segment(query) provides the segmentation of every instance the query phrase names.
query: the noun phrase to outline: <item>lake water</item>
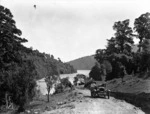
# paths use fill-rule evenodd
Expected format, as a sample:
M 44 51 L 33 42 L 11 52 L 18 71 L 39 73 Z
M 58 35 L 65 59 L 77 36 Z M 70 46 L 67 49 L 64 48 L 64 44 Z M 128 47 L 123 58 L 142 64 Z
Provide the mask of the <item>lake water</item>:
M 69 74 L 62 74 L 61 73 L 60 78 L 64 78 L 68 77 L 70 82 L 73 84 L 74 77 L 78 74 L 83 74 L 87 76 L 88 78 L 90 70 L 78 70 L 77 73 Z M 37 81 L 37 86 L 39 87 L 37 87 L 43 95 L 46 95 L 47 94 L 47 90 L 46 87 L 47 89 L 44 77 L 43 79 L 41 79 Z M 55 90 L 56 89 L 52 88 L 50 93 L 52 94 Z
M 60 75 L 60 78 L 64 78 L 68 77 L 70 82 L 73 84 L 74 77 L 78 74 L 83 74 L 87 76 L 88 78 L 90 70 L 78 70 L 77 73 L 69 74 L 64 74 Z

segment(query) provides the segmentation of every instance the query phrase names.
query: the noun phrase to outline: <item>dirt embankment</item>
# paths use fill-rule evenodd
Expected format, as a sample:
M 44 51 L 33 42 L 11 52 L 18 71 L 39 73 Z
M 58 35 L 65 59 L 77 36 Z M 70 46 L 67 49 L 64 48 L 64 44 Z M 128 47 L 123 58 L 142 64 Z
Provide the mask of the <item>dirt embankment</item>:
M 130 76 L 126 76 L 124 79 L 124 82 L 121 81 L 121 79 L 113 79 L 115 80 L 110 81 L 107 83 L 108 87 L 112 92 L 111 91 L 111 96 L 116 97 L 114 98 L 119 99 L 127 101 L 127 102 L 132 104 L 136 106 L 137 107 L 141 108 L 146 114 L 150 114 L 150 80 L 148 79 L 143 79 L 135 77 Z
M 111 95 L 112 96 L 117 99 L 124 100 L 127 102 L 132 104 L 136 106 L 137 107 L 141 108 L 146 114 L 150 114 L 150 93 L 142 93 L 138 94 L 128 93 L 112 92 Z

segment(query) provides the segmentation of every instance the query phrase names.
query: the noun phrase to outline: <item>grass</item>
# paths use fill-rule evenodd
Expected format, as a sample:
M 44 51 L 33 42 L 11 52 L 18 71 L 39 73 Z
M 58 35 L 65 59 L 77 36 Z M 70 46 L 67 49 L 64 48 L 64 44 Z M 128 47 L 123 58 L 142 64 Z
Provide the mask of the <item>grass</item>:
M 147 79 L 139 78 L 139 76 L 133 76 L 129 75 L 129 76 L 124 77 L 124 82 L 121 82 L 121 79 L 115 79 L 107 82 L 107 86 L 112 92 L 111 91 L 111 96 L 115 97 L 116 99 L 125 100 L 125 101 L 134 105 L 137 107 L 141 108 L 146 114 L 150 114 L 150 80 L 146 78 Z
M 116 99 L 125 100 L 125 101 L 134 105 L 137 107 L 141 108 L 146 114 L 150 114 L 150 93 L 142 93 L 138 94 L 128 93 L 115 92 L 111 92 L 111 96 L 115 97 Z

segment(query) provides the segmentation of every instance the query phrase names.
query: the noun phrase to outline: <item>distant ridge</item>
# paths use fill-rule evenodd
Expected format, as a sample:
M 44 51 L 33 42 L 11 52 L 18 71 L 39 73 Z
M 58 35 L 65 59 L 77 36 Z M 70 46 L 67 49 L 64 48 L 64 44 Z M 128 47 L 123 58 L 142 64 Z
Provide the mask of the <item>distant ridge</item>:
M 80 70 L 91 70 L 91 69 L 95 64 L 96 60 L 94 59 L 94 55 L 90 55 L 92 56 L 87 56 L 76 59 L 71 61 L 67 62 L 68 63 L 74 67 L 75 69 Z
M 91 70 L 91 68 L 95 65 L 96 59 L 95 61 L 94 55 L 89 55 L 91 56 L 86 56 L 70 61 L 66 63 L 68 63 L 74 67 L 75 69 L 80 70 Z M 132 46 L 132 50 L 133 52 L 137 52 L 138 50 L 138 45 L 136 44 Z

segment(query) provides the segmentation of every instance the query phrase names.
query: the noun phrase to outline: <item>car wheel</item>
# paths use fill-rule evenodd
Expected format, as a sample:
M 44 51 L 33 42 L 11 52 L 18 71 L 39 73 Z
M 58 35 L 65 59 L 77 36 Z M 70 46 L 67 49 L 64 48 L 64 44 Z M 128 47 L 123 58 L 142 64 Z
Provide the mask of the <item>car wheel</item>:
M 108 100 L 110 98 L 109 94 L 108 96 Z
M 109 92 L 107 94 L 109 100 L 110 96 L 110 93 Z

